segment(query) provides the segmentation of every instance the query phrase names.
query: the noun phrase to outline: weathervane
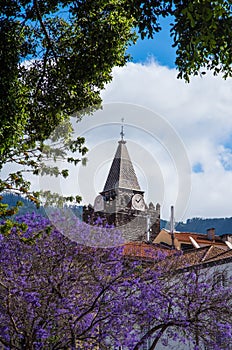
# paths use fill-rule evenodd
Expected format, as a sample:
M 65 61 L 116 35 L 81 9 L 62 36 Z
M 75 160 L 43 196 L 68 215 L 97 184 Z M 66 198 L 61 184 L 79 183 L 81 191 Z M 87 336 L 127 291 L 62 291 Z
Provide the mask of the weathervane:
M 124 131 L 124 118 L 122 118 L 121 121 L 122 122 L 120 136 L 121 134 L 121 141 L 124 141 L 123 137 L 125 136 Z

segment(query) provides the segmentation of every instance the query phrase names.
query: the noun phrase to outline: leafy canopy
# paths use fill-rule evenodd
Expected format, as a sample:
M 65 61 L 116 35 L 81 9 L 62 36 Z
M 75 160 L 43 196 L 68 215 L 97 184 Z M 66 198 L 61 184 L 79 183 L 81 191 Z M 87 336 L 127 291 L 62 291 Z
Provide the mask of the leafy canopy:
M 231 1 L 194 0 L 190 1 L 138 0 L 98 0 L 94 1 L 88 0 L 2 0 L 0 11 L 0 141 L 0 169 L 8 162 L 25 166 L 35 174 L 46 172 L 56 176 L 60 175 L 67 176 L 67 170 L 47 169 L 41 161 L 45 141 L 59 124 L 65 123 L 66 140 L 64 152 L 60 156 L 65 157 L 71 144 L 71 129 L 68 125 L 70 116 L 75 114 L 78 121 L 82 116 L 82 110 L 91 112 L 101 104 L 100 92 L 112 78 L 112 67 L 125 65 L 128 60 L 127 47 L 136 42 L 137 32 L 143 38 L 151 38 L 162 29 L 159 21 L 160 17 L 172 16 L 173 22 L 170 28 L 176 49 L 176 62 L 180 77 L 188 81 L 191 74 L 205 74 L 204 68 L 212 69 L 215 74 L 222 73 L 226 79 L 231 73 L 231 44 L 232 40 Z M 26 194 L 30 191 L 30 185 L 19 170 L 16 174 L 12 174 L 0 183 L 0 190 L 14 190 Z M 87 152 L 82 139 L 77 137 L 71 150 L 79 151 L 81 157 Z M 46 150 L 45 154 L 57 158 L 57 149 L 50 151 Z M 69 157 L 69 161 L 75 164 L 81 159 Z M 31 195 L 34 200 L 39 196 Z

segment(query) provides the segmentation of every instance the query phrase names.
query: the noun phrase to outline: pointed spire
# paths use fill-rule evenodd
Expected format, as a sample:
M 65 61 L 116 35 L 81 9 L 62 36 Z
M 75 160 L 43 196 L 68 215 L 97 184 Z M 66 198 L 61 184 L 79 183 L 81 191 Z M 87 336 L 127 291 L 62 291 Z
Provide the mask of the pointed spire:
M 118 188 L 123 188 L 133 190 L 141 191 L 134 168 L 132 163 L 126 146 L 126 142 L 123 137 L 124 137 L 124 124 L 121 127 L 121 139 L 118 143 L 118 147 L 111 166 L 106 182 L 104 187 L 103 192 L 114 190 Z

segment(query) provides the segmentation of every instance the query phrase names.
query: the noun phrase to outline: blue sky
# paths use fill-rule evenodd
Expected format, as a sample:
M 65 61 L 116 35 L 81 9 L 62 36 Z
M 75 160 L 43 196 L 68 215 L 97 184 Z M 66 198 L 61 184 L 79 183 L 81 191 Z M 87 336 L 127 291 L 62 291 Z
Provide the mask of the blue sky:
M 162 29 L 159 33 L 156 33 L 153 39 L 145 39 L 143 40 L 139 38 L 136 44 L 132 46 L 128 49 L 128 53 L 130 53 L 132 57 L 132 61 L 135 63 L 144 63 L 148 61 L 152 58 L 156 60 L 159 64 L 167 66 L 170 68 L 175 68 L 175 48 L 172 47 L 173 41 L 170 35 L 170 23 L 172 22 L 172 18 L 168 17 L 166 18 L 161 18 L 160 22 Z

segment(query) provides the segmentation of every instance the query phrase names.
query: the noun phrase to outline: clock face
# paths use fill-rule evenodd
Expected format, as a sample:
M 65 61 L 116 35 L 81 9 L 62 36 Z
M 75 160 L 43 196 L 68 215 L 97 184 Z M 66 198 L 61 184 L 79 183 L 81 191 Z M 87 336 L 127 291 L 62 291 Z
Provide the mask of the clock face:
M 132 198 L 132 207 L 136 210 L 144 211 L 145 209 L 145 202 L 143 196 L 139 194 L 135 194 Z
M 94 203 L 94 211 L 96 212 L 100 211 L 104 211 L 104 201 L 102 196 L 100 195 L 98 195 L 95 200 Z

